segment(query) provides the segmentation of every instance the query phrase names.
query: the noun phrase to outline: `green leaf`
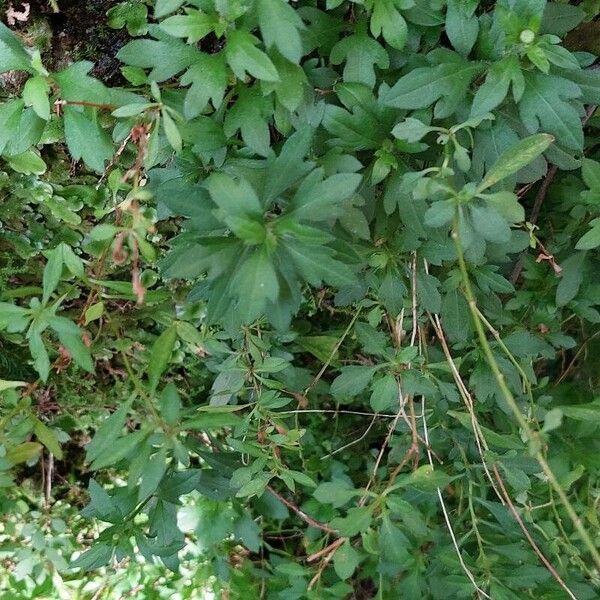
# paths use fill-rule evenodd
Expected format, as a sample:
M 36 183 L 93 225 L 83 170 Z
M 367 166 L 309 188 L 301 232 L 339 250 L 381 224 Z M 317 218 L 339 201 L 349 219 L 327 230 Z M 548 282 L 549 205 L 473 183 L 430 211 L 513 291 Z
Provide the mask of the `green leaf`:
M 149 75 L 150 79 L 159 82 L 167 80 L 194 63 L 200 54 L 200 50 L 171 37 L 169 40 L 152 40 L 148 39 L 134 40 L 125 45 L 117 54 L 117 58 L 126 64 L 133 66 L 152 69 Z
M 167 33 L 175 37 L 187 37 L 187 44 L 194 44 L 210 33 L 219 26 L 218 18 L 214 15 L 190 8 L 185 8 L 186 15 L 175 15 L 167 18 L 160 23 L 160 28 Z
M 165 474 L 167 469 L 167 457 L 165 448 L 161 448 L 158 452 L 153 455 L 147 462 L 142 470 L 141 481 L 138 492 L 138 501 L 142 502 L 155 493 Z
M 48 259 L 43 274 L 43 294 L 42 303 L 47 303 L 52 293 L 56 290 L 62 274 L 63 266 L 63 254 L 62 249 L 60 246 L 47 253 Z
M 63 455 L 58 439 L 54 431 L 45 425 L 43 422 L 36 418 L 34 422 L 34 432 L 39 441 L 58 459 L 61 460 Z
M 343 73 L 344 82 L 353 82 L 362 83 L 370 88 L 374 87 L 376 80 L 375 66 L 384 69 L 389 68 L 389 56 L 382 46 L 364 33 L 357 32 L 340 40 L 331 50 L 330 60 L 335 65 L 345 62 Z
M 90 118 L 84 112 L 80 112 L 74 107 L 67 106 L 64 110 L 65 139 L 70 153 L 75 160 L 82 160 L 92 169 L 98 172 L 103 172 L 106 161 L 110 160 L 114 152 L 114 148 L 109 136 L 99 124 L 95 112 Z
M 561 37 L 574 28 L 585 18 L 585 11 L 582 7 L 558 2 L 547 2 L 544 7 L 543 16 L 541 24 L 541 33 L 549 33 Z
M 37 115 L 46 121 L 50 119 L 50 104 L 48 96 L 50 88 L 48 81 L 45 77 L 38 75 L 29 79 L 25 84 L 23 91 L 23 99 L 26 106 L 32 106 Z
M 349 397 L 353 397 L 361 393 L 370 383 L 374 375 L 381 366 L 350 366 L 342 368 L 340 373 L 333 382 L 331 386 L 331 394 L 336 398 L 341 399 Z
M 388 515 L 384 515 L 379 528 L 379 533 L 380 551 L 381 555 L 391 562 L 398 564 L 402 564 L 409 558 L 410 554 L 411 546 L 410 542 L 402 530 L 393 523 Z
M 525 77 L 526 84 L 523 96 L 518 106 L 520 116 L 527 130 L 531 133 L 537 132 L 541 129 L 553 135 L 561 146 L 575 150 L 581 150 L 583 146 L 583 131 L 578 111 L 571 101 L 581 96 L 581 90 L 576 84 L 563 78 L 537 73 L 527 73 Z
M 213 55 L 201 54 L 183 75 L 180 81 L 182 86 L 190 86 L 184 101 L 184 114 L 186 118 L 191 119 L 199 115 L 205 108 L 210 99 L 215 109 L 219 109 L 223 100 L 228 83 L 228 74 L 224 56 L 221 54 Z
M 5 458 L 13 465 L 19 464 L 24 462 L 28 462 L 38 457 L 42 449 L 42 445 L 35 442 L 24 442 L 9 449 L 6 453 Z
M 432 492 L 439 488 L 443 489 L 451 482 L 452 478 L 439 469 L 435 469 L 429 465 L 423 465 L 406 477 L 398 484 L 400 487 L 411 486 L 423 491 Z
M 279 76 L 273 63 L 265 53 L 255 47 L 258 43 L 258 39 L 249 33 L 241 30 L 233 30 L 228 33 L 228 37 L 227 44 L 225 48 L 225 54 L 229 65 L 236 76 L 244 80 L 247 73 L 255 78 L 267 81 L 279 81 Z
M 454 62 L 444 63 L 434 67 L 415 68 L 402 78 L 390 89 L 382 95 L 382 100 L 385 105 L 401 109 L 421 109 L 436 103 L 434 111 L 436 118 L 443 118 L 453 114 L 466 94 L 472 80 L 481 70 L 481 66 L 476 63 L 471 63 L 458 60 Z
M 176 326 L 172 325 L 163 332 L 155 341 L 152 347 L 147 369 L 149 387 L 151 394 L 155 391 L 161 376 L 167 367 L 177 338 L 177 331 Z
M 441 317 L 443 328 L 451 341 L 464 341 L 468 338 L 470 330 L 470 316 L 468 306 L 464 298 L 457 288 L 445 294 L 442 301 L 441 312 Z
M 31 58 L 25 49 L 20 39 L 4 24 L 0 22 L 0 73 L 8 72 L 13 70 L 32 71 L 31 62 Z
M 546 134 L 538 134 L 527 137 L 501 154 L 496 162 L 486 175 L 480 184 L 477 189 L 478 193 L 492 186 L 515 173 L 531 162 L 541 154 L 552 144 L 554 140 L 553 136 Z
M 20 154 L 6 157 L 6 159 L 11 168 L 19 173 L 40 175 L 46 172 L 47 166 L 37 149 L 32 148 Z
M 162 121 L 165 134 L 169 143 L 173 149 L 177 152 L 181 152 L 182 148 L 182 139 L 181 134 L 178 127 L 166 110 L 162 110 Z
M 90 373 L 94 373 L 94 365 L 89 350 L 83 343 L 81 337 L 81 332 L 78 326 L 70 320 L 64 317 L 58 317 L 54 316 L 47 319 L 50 326 L 58 335 L 60 341 L 69 353 L 77 365 Z
M 600 246 L 600 218 L 596 218 L 590 222 L 591 228 L 589 231 L 580 238 L 575 247 L 578 250 L 589 250 Z
M 227 216 L 244 217 L 252 218 L 262 215 L 262 208 L 260 202 L 256 193 L 248 181 L 241 178 L 237 181 L 230 176 L 222 172 L 213 173 L 205 182 L 204 185 L 208 190 L 213 201 Z
M 235 497 L 248 497 L 255 496 L 260 497 L 263 493 L 272 477 L 272 475 L 261 473 L 256 476 L 238 490 Z
M 40 334 L 34 330 L 30 330 L 29 341 L 29 349 L 34 362 L 34 367 L 38 373 L 43 382 L 47 381 L 50 371 L 50 360 L 45 346 Z
M 177 10 L 180 6 L 184 4 L 185 0 L 156 0 L 154 8 L 154 15 L 156 19 L 160 19 Z
M 308 152 L 312 143 L 314 131 L 311 127 L 305 126 L 290 136 L 283 146 L 278 156 L 269 167 L 264 189 L 265 202 L 269 202 L 275 199 L 280 194 L 290 187 L 312 167 L 312 164 L 303 162 L 304 158 Z
M 267 156 L 271 153 L 269 124 L 265 116 L 266 112 L 266 100 L 258 94 L 257 88 L 243 90 L 238 97 L 233 107 L 227 112 L 224 123 L 224 134 L 231 137 L 239 130 L 246 145 L 257 153 L 263 156 Z
M 333 558 L 334 570 L 340 579 L 345 580 L 351 577 L 354 573 L 360 561 L 360 557 L 358 553 L 351 545 L 348 540 L 335 551 Z
M 257 6 L 259 26 L 265 46 L 269 48 L 275 46 L 282 56 L 294 63 L 298 64 L 303 53 L 300 33 L 305 27 L 297 11 L 284 0 L 258 0 Z
M 181 410 L 181 400 L 175 384 L 170 381 L 163 389 L 159 397 L 160 413 L 165 422 L 170 425 L 176 425 L 179 421 Z
M 27 382 L 17 381 L 10 381 L 2 379 L 0 379 L 0 393 L 6 390 L 13 389 L 20 387 L 24 387 L 27 386 Z
M 511 237 L 511 231 L 510 227 L 504 219 L 493 207 L 487 206 L 479 206 L 472 203 L 469 207 L 469 211 L 474 229 L 485 239 L 494 243 L 505 243 L 509 241 Z
M 513 84 L 513 93 L 517 95 L 515 91 L 517 85 L 524 88 L 524 80 L 520 70 L 520 66 L 515 57 L 509 56 L 498 62 L 493 64 L 487 74 L 485 81 L 478 89 L 475 95 L 471 109 L 471 116 L 478 116 L 483 115 L 493 110 L 501 104 L 507 95 L 512 80 Z
M 130 399 L 119 406 L 117 410 L 105 420 L 98 428 L 93 438 L 86 447 L 86 459 L 89 463 L 102 455 L 106 450 L 110 448 L 121 432 L 128 412 L 133 401 Z
M 279 292 L 279 284 L 277 275 L 272 261 L 265 249 L 256 249 L 240 266 L 232 282 L 232 289 L 238 300 L 237 305 L 237 311 L 241 319 L 246 323 L 250 323 L 265 312 L 267 301 L 276 302 Z
M 571 419 L 593 423 L 600 423 L 600 403 L 597 399 L 592 402 L 576 405 L 559 406 L 559 407 L 563 415 Z
M 297 218 L 312 221 L 326 220 L 336 213 L 336 208 L 345 200 L 354 194 L 360 183 L 362 178 L 360 174 L 353 173 L 335 174 L 320 182 L 317 178 L 318 173 L 314 172 L 316 176 L 308 177 L 299 188 L 290 205 L 291 210 L 290 214 Z
M 446 16 L 445 31 L 452 45 L 461 55 L 466 56 L 469 54 L 477 39 L 479 31 L 479 21 L 477 17 L 473 15 L 474 11 L 477 7 L 478 2 L 466 2 L 458 0 L 448 0 Z
M 329 482 L 324 482 L 318 485 L 313 494 L 314 498 L 322 504 L 330 504 L 337 508 L 342 506 L 356 496 L 361 494 L 361 490 L 354 488 L 345 480 L 336 480 Z
M 441 309 L 441 295 L 439 291 L 440 282 L 437 278 L 430 274 L 422 271 L 418 271 L 416 279 L 417 285 L 417 294 L 419 301 L 425 310 L 435 313 L 439 313 Z
M 100 103 L 108 103 L 111 101 L 110 90 L 98 80 L 88 75 L 89 71 L 94 67 L 93 63 L 86 61 L 80 61 L 57 73 L 53 74 L 53 80 L 59 85 L 61 99 L 69 101 L 86 101 Z M 65 107 L 65 113 L 67 108 L 71 111 L 80 111 L 80 107 Z
M 110 8 L 106 13 L 108 24 L 111 28 L 120 29 L 127 25 L 127 30 L 130 35 L 144 35 L 147 31 L 147 19 L 148 13 L 147 6 L 143 3 L 132 0 L 128 0 Z
M 410 4 L 395 0 L 377 0 L 373 6 L 373 10 L 370 21 L 370 30 L 375 38 L 382 34 L 384 39 L 389 45 L 398 50 L 402 50 L 406 44 L 408 32 L 407 23 L 397 7 L 401 7 L 404 4 Z
M 395 378 L 391 375 L 387 375 L 376 380 L 372 387 L 372 394 L 370 400 L 370 407 L 376 412 L 384 412 L 397 409 L 399 405 L 399 385 Z
M 133 456 L 149 435 L 148 430 L 139 430 L 129 433 L 113 441 L 111 445 L 104 450 L 90 465 L 90 469 L 96 471 L 109 466 L 115 465 L 122 460 Z
M 337 517 L 332 519 L 330 523 L 331 527 L 339 531 L 342 536 L 352 537 L 363 531 L 367 530 L 370 526 L 372 521 L 373 515 L 372 513 L 373 507 L 365 506 L 363 507 L 353 507 L 348 510 L 346 517 Z
M 600 162 L 595 161 L 585 157 L 582 161 L 582 176 L 585 183 L 591 191 L 596 191 L 600 192 Z
M 410 143 L 417 142 L 421 140 L 428 133 L 436 130 L 436 128 L 426 125 L 419 120 L 411 117 L 409 117 L 404 119 L 404 121 L 396 125 L 391 132 L 394 137 L 405 140 Z
M 581 285 L 583 281 L 583 266 L 585 258 L 585 252 L 577 252 L 561 262 L 561 278 L 556 290 L 556 302 L 558 306 L 565 306 L 576 297 Z
M 90 322 L 100 319 L 104 313 L 105 307 L 103 302 L 99 302 L 90 306 L 85 312 L 85 323 L 86 327 Z

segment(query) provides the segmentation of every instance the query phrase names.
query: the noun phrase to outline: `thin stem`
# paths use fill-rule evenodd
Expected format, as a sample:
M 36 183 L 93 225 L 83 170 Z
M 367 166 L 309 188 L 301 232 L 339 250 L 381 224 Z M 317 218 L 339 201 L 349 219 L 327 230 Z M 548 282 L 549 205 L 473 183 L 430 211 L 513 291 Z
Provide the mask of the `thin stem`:
M 539 434 L 532 430 L 522 413 L 500 369 L 487 338 L 483 325 L 478 312 L 475 296 L 472 288 L 464 256 L 462 245 L 458 231 L 458 217 L 456 215 L 452 235 L 455 245 L 466 298 L 480 343 L 494 377 L 505 401 L 511 410 L 517 422 L 525 434 L 533 450 L 533 454 L 552 487 L 558 495 L 589 553 L 592 557 L 597 568 L 600 569 L 600 554 L 593 541 L 542 453 L 540 449 L 541 443 Z
M 124 365 L 138 395 L 142 400 L 149 411 L 158 423 L 163 422 L 151 399 L 141 381 L 135 373 L 129 360 L 124 350 L 121 354 Z
M 290 509 L 309 525 L 328 533 L 338 535 L 339 532 L 325 524 L 314 519 L 302 510 L 295 504 L 277 492 L 277 491 L 268 484 L 267 490 L 283 503 L 286 506 Z
M 307 388 L 305 389 L 304 393 L 305 397 L 311 389 L 316 385 L 323 375 L 338 351 L 345 339 L 352 329 L 363 307 L 359 306 L 358 308 L 346 329 L 332 350 L 327 360 L 318 373 Z

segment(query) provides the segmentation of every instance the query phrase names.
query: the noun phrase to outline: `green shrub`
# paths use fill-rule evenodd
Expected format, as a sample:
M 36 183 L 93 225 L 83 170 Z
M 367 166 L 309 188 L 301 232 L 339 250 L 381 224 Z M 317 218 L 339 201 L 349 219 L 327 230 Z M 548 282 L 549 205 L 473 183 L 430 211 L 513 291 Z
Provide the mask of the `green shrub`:
M 120 51 L 122 87 L 109 86 L 90 75 L 92 62 L 74 62 L 59 72 L 48 72 L 31 39 L 0 24 L 0 70 L 23 88 L 0 104 L 0 483 L 3 489 L 4 537 L 0 546 L 8 565 L 0 585 L 22 597 L 192 597 L 210 587 L 219 598 L 596 598 L 600 583 L 597 358 L 600 247 L 599 76 L 593 54 L 568 50 L 560 41 L 582 23 L 588 28 L 598 9 L 542 0 L 489 2 L 447 0 L 157 0 L 119 2 L 108 10 L 108 25 L 133 37 Z M 37 553 L 1 546 L 32 541 Z M 92 589 L 99 568 L 102 578 L 125 577 Z M 170 591 L 149 582 L 165 577 Z

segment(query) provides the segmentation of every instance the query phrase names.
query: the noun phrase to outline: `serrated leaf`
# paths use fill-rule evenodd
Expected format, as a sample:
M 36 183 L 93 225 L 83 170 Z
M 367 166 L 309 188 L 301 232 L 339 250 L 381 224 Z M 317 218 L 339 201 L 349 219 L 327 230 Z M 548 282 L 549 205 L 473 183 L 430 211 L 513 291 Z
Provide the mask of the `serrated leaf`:
M 82 160 L 92 169 L 98 172 L 102 172 L 106 162 L 113 156 L 114 148 L 109 136 L 100 126 L 95 115 L 88 117 L 84 112 L 79 112 L 76 108 L 67 106 L 64 111 L 65 139 L 70 153 L 75 160 Z
M 333 382 L 331 386 L 331 392 L 334 397 L 341 398 L 353 397 L 359 394 L 368 386 L 379 367 L 363 366 L 349 366 L 342 369 L 340 373 Z
M 246 31 L 239 30 L 229 31 L 225 53 L 228 63 L 235 75 L 243 80 L 246 76 L 246 73 L 258 79 L 266 81 L 279 81 L 279 76 L 274 65 L 267 55 L 256 47 L 258 43 L 258 39 Z
M 461 62 L 457 61 L 450 63 L 444 63 L 434 67 L 415 68 L 402 78 L 390 89 L 384 93 L 382 100 L 386 106 L 403 109 L 421 109 L 436 103 L 435 113 L 438 118 L 450 116 L 458 107 L 461 100 L 465 95 L 472 80 L 481 70 L 481 66 L 475 63 Z
M 40 75 L 37 75 L 27 80 L 23 89 L 23 99 L 26 106 L 32 106 L 37 115 L 46 121 L 50 119 L 50 104 L 48 96 L 50 88 L 49 84 L 46 78 Z
M 574 150 L 581 150 L 583 146 L 583 131 L 577 108 L 570 101 L 582 95 L 581 89 L 575 84 L 567 79 L 538 73 L 528 73 L 525 77 L 526 84 L 523 95 L 518 105 L 519 111 L 523 123 L 529 132 L 533 133 L 541 129 L 553 135 L 561 145 Z
M 264 43 L 267 48 L 275 46 L 282 56 L 294 63 L 298 63 L 302 55 L 302 43 L 300 32 L 305 26 L 296 10 L 284 0 L 258 0 L 257 7 L 259 25 Z
M 170 35 L 177 37 L 187 37 L 187 44 L 194 44 L 213 31 L 219 24 L 218 18 L 214 15 L 190 8 L 186 8 L 186 15 L 174 15 L 160 22 L 160 28 Z

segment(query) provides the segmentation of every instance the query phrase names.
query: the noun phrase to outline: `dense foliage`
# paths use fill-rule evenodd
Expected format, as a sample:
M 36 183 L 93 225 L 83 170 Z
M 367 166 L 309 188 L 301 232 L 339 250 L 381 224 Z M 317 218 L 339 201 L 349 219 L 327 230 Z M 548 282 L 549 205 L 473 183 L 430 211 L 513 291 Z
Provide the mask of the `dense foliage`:
M 0 169 L 0 586 L 5 598 L 396 598 L 593 599 L 600 589 L 598 336 L 600 319 L 600 118 L 600 72 L 582 36 L 597 22 L 598 2 L 438 0 L 128 0 L 110 3 L 105 24 L 123 44 L 117 55 L 121 70 L 95 71 L 92 61 L 56 55 L 40 22 L 65 8 L 53 1 L 38 15 L 7 9 L 7 25 L 0 24 Z

